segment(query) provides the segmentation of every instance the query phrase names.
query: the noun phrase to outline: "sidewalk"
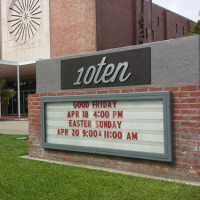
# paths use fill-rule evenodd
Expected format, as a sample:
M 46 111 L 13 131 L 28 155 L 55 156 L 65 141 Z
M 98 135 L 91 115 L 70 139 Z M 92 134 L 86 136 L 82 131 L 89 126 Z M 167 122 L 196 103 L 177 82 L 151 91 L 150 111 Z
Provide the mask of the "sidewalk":
M 21 121 L 28 120 L 28 116 L 27 115 L 23 115 L 19 118 L 18 116 L 14 115 L 9 115 L 5 116 L 0 116 L 0 121 L 9 121 L 7 120 L 11 121 L 9 120 L 14 121 Z
M 15 134 L 24 135 L 28 135 L 28 121 L 26 120 L 19 121 L 13 120 L 15 121 L 7 120 L 9 121 L 5 120 L 0 120 L 0 134 Z

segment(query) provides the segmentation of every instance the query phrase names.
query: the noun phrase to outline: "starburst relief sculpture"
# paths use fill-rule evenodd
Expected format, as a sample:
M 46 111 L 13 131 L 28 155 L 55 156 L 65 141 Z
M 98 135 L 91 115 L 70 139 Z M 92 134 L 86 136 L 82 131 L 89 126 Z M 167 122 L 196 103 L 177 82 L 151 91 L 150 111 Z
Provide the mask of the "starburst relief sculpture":
M 15 41 L 22 43 L 25 43 L 29 41 L 34 37 L 40 27 L 42 12 L 40 0 L 13 0 L 9 8 L 8 13 L 8 26 L 9 32 Z

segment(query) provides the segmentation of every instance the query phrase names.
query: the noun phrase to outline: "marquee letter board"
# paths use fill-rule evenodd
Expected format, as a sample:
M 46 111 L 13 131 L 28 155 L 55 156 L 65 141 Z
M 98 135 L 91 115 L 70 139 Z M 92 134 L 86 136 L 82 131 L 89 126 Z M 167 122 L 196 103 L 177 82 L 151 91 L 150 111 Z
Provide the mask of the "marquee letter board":
M 171 103 L 171 92 L 157 92 L 155 93 L 113 94 L 111 95 L 93 95 L 53 97 L 42 97 L 42 148 L 65 150 L 91 153 L 127 157 L 165 161 L 169 162 L 173 161 L 172 152 Z

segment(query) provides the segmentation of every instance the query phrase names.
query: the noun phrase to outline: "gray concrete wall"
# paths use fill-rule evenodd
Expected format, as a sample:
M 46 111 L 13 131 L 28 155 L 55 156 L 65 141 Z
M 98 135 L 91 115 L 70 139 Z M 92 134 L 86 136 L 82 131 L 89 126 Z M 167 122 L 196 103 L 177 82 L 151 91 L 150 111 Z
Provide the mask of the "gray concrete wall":
M 115 49 L 113 49 L 78 55 L 62 57 L 51 59 L 45 60 L 41 60 L 36 63 L 36 85 L 37 93 L 65 92 L 70 90 L 61 90 L 61 60 L 62 60 L 80 57 L 85 57 L 91 55 L 99 55 L 107 53 L 116 52 L 133 49 L 137 49 L 147 47 L 151 47 L 151 79 L 152 77 L 151 85 L 137 86 L 129 86 L 125 88 L 158 87 L 172 86 L 191 85 L 200 85 L 200 36 L 193 36 L 159 42 L 145 44 Z M 95 90 L 93 89 L 86 89 L 89 90 Z

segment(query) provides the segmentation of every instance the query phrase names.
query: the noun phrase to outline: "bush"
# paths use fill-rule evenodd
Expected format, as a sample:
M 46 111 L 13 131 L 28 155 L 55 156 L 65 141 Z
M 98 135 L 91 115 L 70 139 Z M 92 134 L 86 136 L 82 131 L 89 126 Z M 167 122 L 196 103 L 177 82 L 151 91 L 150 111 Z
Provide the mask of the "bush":
M 192 30 L 186 35 L 189 36 L 196 35 L 200 35 L 200 19 L 195 25 L 193 29 L 194 30 Z

